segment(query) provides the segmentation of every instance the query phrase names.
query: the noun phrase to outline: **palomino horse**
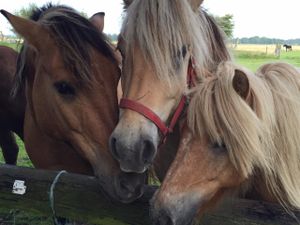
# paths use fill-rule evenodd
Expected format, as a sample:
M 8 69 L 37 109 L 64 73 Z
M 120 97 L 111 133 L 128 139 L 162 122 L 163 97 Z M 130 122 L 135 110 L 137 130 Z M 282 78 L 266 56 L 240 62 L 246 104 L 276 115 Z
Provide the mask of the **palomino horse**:
M 54 6 L 50 4 L 35 11 L 32 16 L 33 21 L 14 16 L 4 10 L 0 11 L 9 21 L 17 32 L 25 39 L 18 70 L 16 87 L 17 91 L 24 86 L 27 99 L 24 128 L 24 139 L 27 152 L 34 165 L 38 168 L 57 170 L 65 169 L 72 172 L 95 175 L 107 193 L 115 199 L 124 202 L 132 201 L 141 195 L 146 174 L 126 174 L 120 171 L 117 163 L 112 157 L 108 149 L 108 139 L 118 120 L 117 86 L 120 75 L 120 71 L 112 51 L 103 34 L 85 18 L 72 9 L 64 6 Z
M 133 172 L 142 173 L 150 166 L 156 155 L 158 146 L 172 130 L 186 103 L 185 93 L 192 80 L 197 80 L 204 76 L 204 70 L 214 70 L 216 61 L 229 60 L 230 56 L 224 43 L 223 38 L 214 21 L 202 10 L 198 10 L 203 0 L 124 0 L 127 13 L 119 39 L 118 47 L 123 55 L 124 62 L 122 73 L 123 98 L 120 103 L 121 111 L 119 122 L 110 139 L 110 148 L 115 158 L 119 161 L 121 170 L 125 172 Z M 187 72 L 193 66 L 197 66 L 196 76 L 188 79 Z
M 13 80 L 16 68 L 18 53 L 14 50 L 8 47 L 4 46 L 0 46 L 0 103 L 1 107 L 0 112 L 0 145 L 2 149 L 4 158 L 6 163 L 11 164 L 16 164 L 17 157 L 18 153 L 18 149 L 13 132 L 17 134 L 23 140 L 23 128 L 24 120 L 25 106 L 26 102 L 24 92 L 20 91 L 17 96 L 13 97 L 11 96 L 11 92 L 13 85 Z
M 188 123 L 184 129 L 178 153 L 160 189 L 154 198 L 152 204 L 152 214 L 157 225 L 181 225 L 190 224 L 194 216 L 213 206 L 223 198 L 227 193 L 240 191 L 267 201 L 279 202 L 287 209 L 300 209 L 300 129 L 300 73 L 290 65 L 282 63 L 267 64 L 263 66 L 254 74 L 229 62 L 225 62 L 219 65 L 216 75 L 208 78 L 195 89 L 188 111 Z

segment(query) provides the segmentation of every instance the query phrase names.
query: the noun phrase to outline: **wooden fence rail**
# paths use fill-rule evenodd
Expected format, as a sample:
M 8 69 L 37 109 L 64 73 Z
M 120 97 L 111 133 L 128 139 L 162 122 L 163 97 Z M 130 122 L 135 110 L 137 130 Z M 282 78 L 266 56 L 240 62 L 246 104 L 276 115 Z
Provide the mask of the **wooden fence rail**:
M 116 220 L 114 224 L 121 224 L 116 221 L 134 225 L 150 225 L 148 201 L 152 196 L 156 188 L 150 186 L 146 188 L 146 194 L 140 199 L 134 203 L 125 205 L 113 202 L 101 193 L 97 180 L 93 177 L 67 173 L 69 174 L 62 174 L 55 186 L 54 196 L 55 200 L 55 209 L 58 216 L 69 218 L 94 224 L 108 224 L 108 221 Z M 51 185 L 58 172 L 52 171 L 39 170 L 28 168 L 9 166 L 4 165 L 0 167 L 0 208 L 2 207 L 37 212 L 44 215 L 52 216 L 52 212 L 49 200 L 49 193 Z M 286 213 L 279 205 L 250 200 L 240 199 L 234 199 L 224 203 L 221 207 L 213 213 L 204 216 L 201 222 L 202 225 L 286 225 L 295 225 L 300 224 L 296 219 Z M 15 179 L 25 181 L 26 193 L 21 195 L 11 193 Z M 300 212 L 294 212 L 299 221 L 300 221 Z
M 68 173 L 61 175 L 55 186 L 54 195 L 54 205 L 57 216 L 69 218 L 94 224 L 106 224 L 114 219 L 130 224 L 149 224 L 149 216 L 148 202 L 152 195 L 155 189 L 150 187 L 146 189 L 146 195 L 138 201 L 132 204 L 126 205 L 113 202 L 101 193 L 100 186 L 96 178 L 82 175 Z M 39 170 L 29 168 L 9 166 L 4 165 L 0 167 L 0 207 L 19 209 L 36 212 L 48 216 L 53 216 L 50 205 L 49 196 L 50 187 L 58 172 L 53 171 Z M 26 193 L 22 195 L 17 195 L 12 193 L 13 185 L 15 180 L 20 180 L 25 181 Z

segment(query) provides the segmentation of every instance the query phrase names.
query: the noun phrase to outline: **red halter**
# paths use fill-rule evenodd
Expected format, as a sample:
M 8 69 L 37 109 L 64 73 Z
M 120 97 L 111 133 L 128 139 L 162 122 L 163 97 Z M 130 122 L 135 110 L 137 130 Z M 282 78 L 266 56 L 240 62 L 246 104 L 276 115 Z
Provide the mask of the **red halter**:
M 120 101 L 119 107 L 122 108 L 130 109 L 131 110 L 139 113 L 154 123 L 158 128 L 162 134 L 162 138 L 163 142 L 165 142 L 167 135 L 173 131 L 173 129 L 179 118 L 184 109 L 187 102 L 187 96 L 183 95 L 174 113 L 169 125 L 166 125 L 159 117 L 159 116 L 155 114 L 152 110 L 145 106 L 135 101 L 129 99 L 123 98 Z M 188 88 L 195 86 L 195 75 L 196 77 L 194 59 L 192 56 L 189 61 L 188 69 L 187 74 L 187 82 Z

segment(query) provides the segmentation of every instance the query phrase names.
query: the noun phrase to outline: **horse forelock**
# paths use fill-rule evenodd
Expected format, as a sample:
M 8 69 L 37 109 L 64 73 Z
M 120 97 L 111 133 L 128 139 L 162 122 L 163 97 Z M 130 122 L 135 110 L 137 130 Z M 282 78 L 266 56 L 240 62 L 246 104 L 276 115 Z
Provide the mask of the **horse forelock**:
M 138 46 L 146 61 L 150 64 L 158 78 L 170 84 L 176 83 L 176 77 L 178 66 L 183 64 L 183 57 L 177 57 L 177 53 L 181 51 L 184 46 L 190 49 L 198 67 L 208 69 L 213 63 L 214 59 L 211 50 L 227 51 L 226 46 L 210 42 L 216 38 L 210 38 L 218 34 L 219 30 L 213 30 L 212 25 L 213 21 L 208 20 L 206 15 L 202 10 L 194 12 L 187 1 L 179 0 L 135 0 L 126 11 L 127 14 L 122 27 L 121 34 L 126 43 L 126 53 L 125 66 L 130 67 L 133 63 L 133 49 Z M 223 49 L 211 47 L 217 45 Z M 197 74 L 200 76 L 203 74 Z
M 192 94 L 192 99 L 188 111 L 188 124 L 195 137 L 202 137 L 207 135 L 211 142 L 225 143 L 229 158 L 240 174 L 245 177 L 255 176 L 255 169 L 259 169 L 263 175 L 267 186 L 277 198 L 281 204 L 287 208 L 289 207 L 300 208 L 300 183 L 299 179 L 300 173 L 300 152 L 298 147 L 300 144 L 299 136 L 300 116 L 300 75 L 298 71 L 290 65 L 284 64 L 269 64 L 261 68 L 256 75 L 242 68 L 236 66 L 231 63 L 226 63 L 219 65 L 216 76 L 206 80 L 196 88 Z M 237 68 L 244 71 L 248 78 L 250 83 L 252 100 L 252 107 L 236 93 L 232 85 L 232 81 L 236 67 Z
M 97 59 L 91 58 L 91 49 L 93 48 L 108 58 L 114 63 L 117 64 L 116 60 L 113 53 L 106 36 L 98 31 L 95 26 L 92 25 L 89 20 L 80 15 L 80 14 L 71 8 L 64 6 L 48 4 L 40 8 L 34 10 L 30 18 L 37 21 L 47 28 L 50 32 L 51 37 L 53 38 L 55 43 L 59 48 L 61 57 L 66 68 L 74 74 L 79 81 L 85 82 L 89 82 L 91 78 L 90 67 L 92 61 Z M 15 79 L 17 83 L 24 82 L 24 76 L 26 76 L 24 69 L 26 65 L 26 54 L 27 48 L 25 43 L 21 50 L 21 53 L 18 60 L 16 79 Z M 16 86 L 21 86 L 20 84 L 16 84 Z
M 256 166 L 269 167 L 268 155 L 264 149 L 266 143 L 261 141 L 261 137 L 265 137 L 268 133 L 268 127 L 271 122 L 262 122 L 263 118 L 270 120 L 267 116 L 270 108 L 272 109 L 272 99 L 269 91 L 265 91 L 266 89 L 262 83 L 258 81 L 254 75 L 247 71 L 249 79 L 251 83 L 251 87 L 256 85 L 261 88 L 250 89 L 254 100 L 255 105 L 253 109 L 240 97 L 234 89 L 232 83 L 236 66 L 230 63 L 223 63 L 219 65 L 216 76 L 208 79 L 201 84 L 197 88 L 194 93 L 189 107 L 188 116 L 189 125 L 193 133 L 197 136 L 202 137 L 207 135 L 212 143 L 218 142 L 221 146 L 223 142 L 226 146 L 230 160 L 243 177 L 247 177 L 252 174 L 253 170 Z M 264 93 L 265 98 L 256 98 Z M 269 108 L 265 109 L 268 101 Z M 271 141 L 267 137 L 265 140 Z

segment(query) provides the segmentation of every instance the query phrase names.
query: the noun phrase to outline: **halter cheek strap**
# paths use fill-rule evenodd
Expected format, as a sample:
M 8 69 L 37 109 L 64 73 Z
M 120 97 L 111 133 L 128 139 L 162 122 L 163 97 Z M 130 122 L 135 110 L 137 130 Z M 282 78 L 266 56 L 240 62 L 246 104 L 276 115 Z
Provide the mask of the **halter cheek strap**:
M 157 114 L 147 107 L 135 101 L 126 98 L 122 98 L 120 101 L 119 107 L 122 108 L 129 109 L 131 110 L 139 113 L 149 120 L 155 124 L 160 131 L 162 135 L 162 142 L 164 143 L 168 134 L 173 132 L 173 128 L 174 128 L 181 114 L 184 110 L 187 103 L 187 96 L 183 95 L 177 107 L 169 124 L 170 125 L 166 125 L 160 118 Z M 194 87 L 195 85 L 195 75 L 196 77 L 194 59 L 191 57 L 189 61 L 187 76 L 187 82 L 188 88 Z

